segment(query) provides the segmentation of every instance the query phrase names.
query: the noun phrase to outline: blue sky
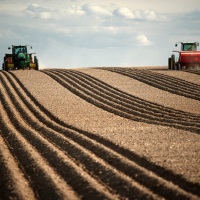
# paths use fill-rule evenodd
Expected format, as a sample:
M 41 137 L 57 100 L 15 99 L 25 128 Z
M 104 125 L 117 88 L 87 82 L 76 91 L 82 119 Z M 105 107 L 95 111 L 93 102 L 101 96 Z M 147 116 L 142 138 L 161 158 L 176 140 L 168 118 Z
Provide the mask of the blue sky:
M 0 0 L 0 55 L 3 61 L 4 53 L 9 53 L 8 45 L 22 45 L 29 44 L 33 46 L 33 50 L 36 54 L 39 60 L 40 68 L 72 68 L 110 66 L 152 66 L 167 65 L 167 60 L 174 48 L 174 43 L 182 41 L 195 41 L 200 42 L 200 4 L 199 0 L 170 0 L 166 1 L 154 0 L 98 0 L 94 1 L 84 0 L 37 0 L 33 1 L 27 0 Z

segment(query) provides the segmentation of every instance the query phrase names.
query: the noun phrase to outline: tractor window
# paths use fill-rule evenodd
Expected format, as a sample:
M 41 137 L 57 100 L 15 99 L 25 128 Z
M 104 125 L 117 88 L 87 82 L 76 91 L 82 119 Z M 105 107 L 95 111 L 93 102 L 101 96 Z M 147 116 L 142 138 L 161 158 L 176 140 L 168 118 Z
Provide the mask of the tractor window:
M 197 47 L 195 43 L 190 43 L 192 44 L 186 43 L 188 44 L 183 44 L 183 49 L 182 47 L 183 51 L 193 51 L 197 50 Z
M 27 51 L 26 47 L 15 47 L 15 54 L 22 53 L 26 54 L 27 52 Z

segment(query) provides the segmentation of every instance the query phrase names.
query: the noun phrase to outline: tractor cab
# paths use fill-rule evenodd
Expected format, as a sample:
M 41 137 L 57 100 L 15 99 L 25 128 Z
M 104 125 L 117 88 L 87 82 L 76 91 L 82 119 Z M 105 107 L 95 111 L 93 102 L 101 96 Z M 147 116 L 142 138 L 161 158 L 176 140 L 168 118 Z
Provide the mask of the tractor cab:
M 199 46 L 199 43 L 196 42 L 192 43 L 181 42 L 181 51 L 197 51 L 197 46 Z M 177 47 L 177 43 L 175 46 Z
M 27 51 L 27 46 L 14 46 L 13 44 L 12 49 L 13 59 L 15 62 L 19 61 L 23 61 L 28 60 L 30 56 L 28 56 Z
M 27 54 L 27 47 L 25 46 L 14 46 L 13 51 L 14 51 L 13 54 L 18 55 L 16 54 L 22 53 Z

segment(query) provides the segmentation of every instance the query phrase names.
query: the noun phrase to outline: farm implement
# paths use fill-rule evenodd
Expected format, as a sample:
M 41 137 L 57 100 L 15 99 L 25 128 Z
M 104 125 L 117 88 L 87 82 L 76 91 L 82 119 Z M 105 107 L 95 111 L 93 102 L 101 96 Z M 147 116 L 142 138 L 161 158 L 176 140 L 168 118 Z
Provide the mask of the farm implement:
M 12 45 L 12 53 L 10 54 L 5 54 L 4 58 L 4 62 L 2 65 L 2 69 L 6 71 L 10 70 L 27 69 L 33 69 L 38 70 L 39 68 L 38 60 L 36 56 L 31 56 L 35 53 L 28 53 L 27 48 L 28 50 L 28 45 L 23 46 L 19 45 L 19 46 Z M 8 49 L 11 49 L 9 46 Z M 31 47 L 30 47 L 31 49 L 33 48 Z
M 190 43 L 186 42 L 180 42 L 181 46 L 181 49 L 172 51 L 178 55 L 172 54 L 170 58 L 168 58 L 168 68 L 171 70 L 179 70 L 196 69 L 200 69 L 200 51 L 197 50 L 197 46 L 199 46 L 199 43 L 197 42 Z M 177 47 L 178 45 L 179 44 L 174 45 Z

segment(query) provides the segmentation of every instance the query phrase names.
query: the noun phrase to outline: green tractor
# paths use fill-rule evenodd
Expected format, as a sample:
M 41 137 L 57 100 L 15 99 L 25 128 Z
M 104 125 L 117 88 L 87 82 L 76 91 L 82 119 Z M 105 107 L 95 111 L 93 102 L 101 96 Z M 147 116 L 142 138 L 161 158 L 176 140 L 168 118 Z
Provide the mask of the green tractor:
M 10 54 L 5 54 L 4 61 L 4 62 L 2 65 L 2 69 L 6 71 L 10 70 L 25 69 L 32 69 L 39 70 L 39 66 L 37 57 L 35 55 L 32 59 L 32 55 L 35 53 L 28 53 L 27 50 L 28 45 L 23 46 L 19 45 L 19 46 L 12 45 L 12 53 Z M 11 49 L 10 47 L 7 49 Z M 31 47 L 30 47 L 31 49 L 33 48 Z

